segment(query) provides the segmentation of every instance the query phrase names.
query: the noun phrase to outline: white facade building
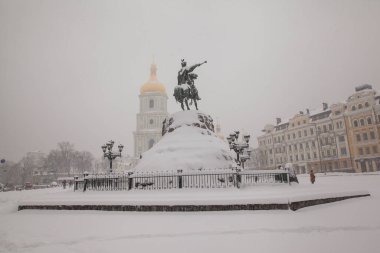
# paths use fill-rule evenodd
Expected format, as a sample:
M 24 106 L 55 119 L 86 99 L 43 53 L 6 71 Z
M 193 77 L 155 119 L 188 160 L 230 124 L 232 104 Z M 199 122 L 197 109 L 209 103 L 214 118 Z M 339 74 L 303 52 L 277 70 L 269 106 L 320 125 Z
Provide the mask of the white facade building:
M 151 64 L 150 77 L 147 83 L 146 83 L 141 87 L 139 96 L 140 104 L 140 110 L 136 117 L 136 130 L 134 133 L 134 154 L 135 158 L 139 158 L 144 152 L 148 150 L 162 138 L 162 123 L 168 115 L 167 108 L 167 96 L 165 86 L 158 81 L 156 75 L 157 68 L 155 64 Z

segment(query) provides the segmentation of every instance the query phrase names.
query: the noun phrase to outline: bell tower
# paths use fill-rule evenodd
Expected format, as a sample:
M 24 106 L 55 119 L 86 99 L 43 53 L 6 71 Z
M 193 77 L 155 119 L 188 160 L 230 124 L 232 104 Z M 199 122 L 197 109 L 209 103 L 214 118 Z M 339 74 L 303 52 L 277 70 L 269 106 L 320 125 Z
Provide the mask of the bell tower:
M 168 115 L 167 108 L 167 103 L 168 95 L 167 97 L 165 86 L 157 80 L 157 67 L 155 63 L 151 64 L 149 80 L 141 86 L 139 98 L 140 104 L 140 108 L 139 112 L 136 116 L 136 130 L 134 133 L 134 156 L 137 158 L 150 148 L 162 138 L 162 123 Z

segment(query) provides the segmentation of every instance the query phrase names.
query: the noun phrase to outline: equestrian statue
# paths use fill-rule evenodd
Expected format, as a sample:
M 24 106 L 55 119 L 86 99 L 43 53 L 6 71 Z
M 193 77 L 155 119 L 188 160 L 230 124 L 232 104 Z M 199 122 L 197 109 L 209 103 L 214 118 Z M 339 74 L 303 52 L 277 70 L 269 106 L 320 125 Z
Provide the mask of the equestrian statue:
M 184 105 L 185 103 L 187 110 L 190 110 L 188 101 L 190 101 L 190 107 L 193 102 L 197 111 L 198 109 L 197 100 L 201 100 L 198 94 L 198 91 L 194 83 L 194 80 L 197 79 L 198 75 L 192 72 L 198 67 L 207 62 L 207 61 L 187 67 L 186 61 L 182 58 L 181 63 L 182 67 L 178 73 L 178 84 L 174 90 L 174 96 L 177 102 L 180 102 L 182 110 L 185 110 Z

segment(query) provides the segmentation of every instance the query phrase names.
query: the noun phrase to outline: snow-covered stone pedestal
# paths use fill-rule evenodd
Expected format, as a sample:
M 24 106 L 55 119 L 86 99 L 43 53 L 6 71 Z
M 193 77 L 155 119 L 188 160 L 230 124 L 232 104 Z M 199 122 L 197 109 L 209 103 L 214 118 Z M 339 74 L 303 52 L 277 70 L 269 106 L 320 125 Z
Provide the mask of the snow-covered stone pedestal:
M 163 137 L 159 142 L 148 151 L 142 154 L 142 158 L 134 170 L 134 172 L 174 172 L 181 170 L 184 172 L 212 170 L 213 171 L 221 171 L 237 167 L 234 159 L 234 155 L 230 150 L 228 145 L 229 144 L 217 137 L 214 131 L 213 119 L 207 114 L 197 111 L 181 111 L 167 117 L 164 122 L 162 131 Z

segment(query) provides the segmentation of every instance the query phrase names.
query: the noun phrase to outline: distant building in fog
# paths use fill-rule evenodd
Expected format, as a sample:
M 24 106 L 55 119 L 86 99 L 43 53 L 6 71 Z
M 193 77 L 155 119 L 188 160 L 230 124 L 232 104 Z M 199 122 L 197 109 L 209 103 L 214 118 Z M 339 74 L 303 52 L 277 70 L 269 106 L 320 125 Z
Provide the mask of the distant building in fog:
M 328 106 L 325 102 L 320 109 L 311 111 L 307 109 L 300 112 L 290 119 L 283 122 L 278 117 L 276 125 L 267 124 L 263 130 L 264 134 L 257 138 L 259 143 L 257 158 L 260 169 L 272 169 L 289 162 L 293 164 L 297 173 L 307 173 L 312 169 L 317 172 L 331 172 L 335 171 L 354 172 L 380 171 L 380 146 L 379 142 L 380 126 L 380 98 L 369 84 L 355 88 L 355 93 L 343 102 Z

